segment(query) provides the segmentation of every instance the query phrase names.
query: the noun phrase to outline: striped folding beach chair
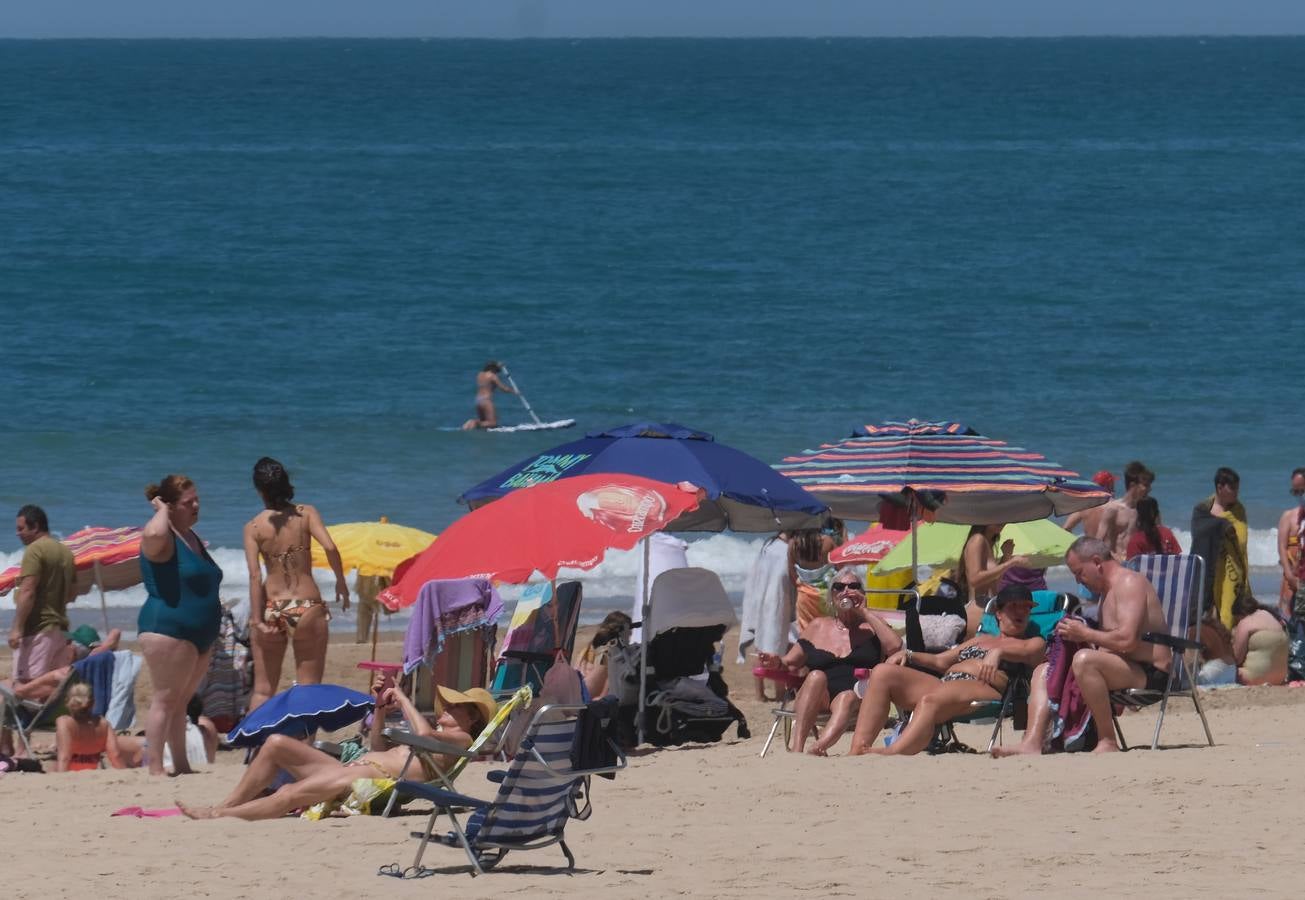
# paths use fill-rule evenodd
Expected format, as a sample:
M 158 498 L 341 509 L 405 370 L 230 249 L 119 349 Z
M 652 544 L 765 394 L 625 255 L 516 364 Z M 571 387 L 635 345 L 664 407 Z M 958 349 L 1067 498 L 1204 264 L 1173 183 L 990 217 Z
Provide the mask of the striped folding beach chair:
M 1199 662 L 1200 642 L 1190 638 L 1188 634 L 1199 626 L 1204 609 L 1204 560 L 1196 554 L 1178 555 L 1141 555 L 1128 560 L 1125 565 L 1148 579 L 1155 589 L 1169 627 L 1167 633 L 1145 633 L 1142 640 L 1168 647 L 1172 654 L 1169 679 L 1163 690 L 1142 688 L 1111 692 L 1111 700 L 1115 706 L 1137 708 L 1160 703 L 1151 749 L 1157 749 L 1168 702 L 1171 697 L 1190 697 L 1202 724 L 1209 746 L 1215 745 L 1196 689 L 1196 673 Z M 1116 714 L 1112 723 L 1121 749 L 1128 749 Z
M 566 705 L 545 705 L 534 715 L 518 751 L 508 769 L 491 772 L 487 776 L 501 785 L 493 801 L 475 798 L 423 783 L 404 781 L 399 786 L 402 792 L 434 802 L 434 808 L 424 830 L 411 833 L 421 841 L 412 867 L 400 869 L 398 863 L 382 867 L 379 873 L 408 878 L 422 877 L 432 872 L 420 865 L 426 846 L 433 840 L 448 847 L 462 846 L 472 866 L 472 875 L 481 874 L 497 865 L 508 852 L 540 849 L 557 843 L 568 861 L 568 869 L 574 869 L 575 860 L 563 837 L 568 819 L 582 816 L 576 801 L 589 775 L 612 773 L 625 767 L 625 758 L 613 744 L 618 763 L 609 767 L 579 770 L 572 767 L 571 752 L 577 729 L 576 714 L 585 707 Z M 441 814 L 447 814 L 453 829 L 444 835 L 434 835 L 435 824 Z M 457 817 L 470 810 L 465 826 Z

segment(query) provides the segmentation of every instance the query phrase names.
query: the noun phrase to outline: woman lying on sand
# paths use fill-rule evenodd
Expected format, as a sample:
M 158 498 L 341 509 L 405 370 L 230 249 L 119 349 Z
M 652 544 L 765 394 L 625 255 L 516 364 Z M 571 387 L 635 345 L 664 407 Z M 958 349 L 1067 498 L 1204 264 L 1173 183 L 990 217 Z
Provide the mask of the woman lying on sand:
M 216 807 L 202 808 L 176 803 L 181 812 L 194 819 L 228 817 L 255 820 L 282 817 L 295 810 L 347 796 L 358 778 L 398 778 L 407 760 L 410 749 L 404 746 L 389 747 L 382 733 L 387 713 L 397 705 L 415 735 L 433 737 L 464 751 L 494 715 L 497 706 L 488 692 L 477 688 L 465 693 L 438 686 L 437 690 L 445 708 L 433 728 L 399 688 L 385 685 L 380 691 L 369 734 L 372 751 L 347 764 L 297 740 L 280 734 L 269 737 L 232 793 Z M 262 796 L 283 769 L 296 779 L 269 796 Z M 441 769 L 450 768 L 457 758 L 449 756 L 435 758 Z M 423 771 L 425 781 L 437 777 L 435 772 Z
M 1000 635 L 982 635 L 937 654 L 901 652 L 871 672 L 855 727 L 851 754 L 914 755 L 927 747 L 938 725 L 967 711 L 972 701 L 1000 700 L 1009 676 L 998 667 L 1005 661 L 1035 665 L 1044 659 L 1047 645 L 1041 637 L 1026 638 L 1033 601 L 1028 588 L 1012 584 L 998 593 L 993 604 Z M 912 712 L 911 719 L 896 741 L 886 749 L 873 746 L 887 720 L 890 704 Z M 941 678 L 908 666 L 920 665 L 944 674 Z

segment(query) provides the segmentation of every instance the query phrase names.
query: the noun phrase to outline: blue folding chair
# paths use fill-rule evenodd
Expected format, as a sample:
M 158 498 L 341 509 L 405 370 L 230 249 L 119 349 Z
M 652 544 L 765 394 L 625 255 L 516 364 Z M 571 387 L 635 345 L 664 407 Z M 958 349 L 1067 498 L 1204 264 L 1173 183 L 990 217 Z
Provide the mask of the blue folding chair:
M 433 873 L 420 865 L 425 849 L 432 840 L 449 847 L 462 846 L 471 864 L 473 876 L 491 870 L 510 851 L 532 850 L 558 844 L 572 870 L 576 862 L 563 837 L 568 820 L 588 816 L 588 805 L 582 810 L 577 805 L 589 775 L 614 773 L 626 767 L 625 758 L 616 745 L 608 741 L 615 765 L 584 769 L 572 767 L 571 753 L 577 730 L 577 715 L 583 706 L 549 704 L 537 710 L 508 769 L 489 772 L 487 777 L 501 786 L 492 802 L 417 782 L 401 781 L 397 786 L 403 793 L 432 801 L 434 808 L 424 830 L 410 833 L 421 841 L 411 868 L 400 869 L 397 863 L 382 867 L 379 873 L 412 879 Z M 442 814 L 447 814 L 453 829 L 444 835 L 434 835 L 435 823 Z M 464 827 L 457 817 L 471 811 Z
M 1146 577 L 1156 591 L 1169 629 L 1166 633 L 1149 632 L 1142 635 L 1143 641 L 1168 647 L 1171 652 L 1170 676 L 1162 690 L 1143 688 L 1111 692 L 1112 718 L 1120 749 L 1128 749 L 1117 716 L 1112 713 L 1116 705 L 1135 709 L 1157 703 L 1161 704 L 1150 749 L 1157 749 L 1168 702 L 1171 697 L 1190 697 L 1200 720 L 1209 746 L 1214 746 L 1214 741 L 1195 686 L 1201 643 L 1188 635 L 1200 626 L 1204 609 L 1204 560 L 1195 554 L 1178 555 L 1141 555 L 1128 560 L 1124 565 Z

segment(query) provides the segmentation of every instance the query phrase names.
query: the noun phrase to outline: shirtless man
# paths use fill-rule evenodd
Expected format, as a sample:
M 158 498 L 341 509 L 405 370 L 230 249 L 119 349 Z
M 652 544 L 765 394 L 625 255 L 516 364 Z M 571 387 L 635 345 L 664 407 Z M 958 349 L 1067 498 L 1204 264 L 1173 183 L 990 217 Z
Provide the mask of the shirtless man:
M 1305 466 L 1292 470 L 1290 492 L 1297 503 L 1282 513 L 1278 525 L 1278 541 L 1279 561 L 1283 576 L 1280 591 L 1280 610 L 1286 618 L 1305 616 L 1305 591 L 1302 591 L 1300 538 L 1302 528 L 1305 523 Z
M 505 368 L 500 362 L 490 360 L 476 376 L 476 392 L 475 401 L 476 417 L 467 420 L 462 427 L 463 430 L 471 430 L 479 428 L 492 428 L 497 426 L 497 415 L 493 399 L 493 393 L 496 389 L 509 394 L 517 394 L 516 390 L 506 384 L 498 377 L 498 373 L 505 372 Z
M 398 687 L 388 686 L 379 676 L 376 688 L 378 699 L 370 731 L 370 751 L 348 765 L 302 742 L 284 735 L 274 735 L 266 741 L 232 793 L 217 806 L 206 808 L 177 804 L 184 814 L 194 819 L 233 817 L 252 821 L 283 817 L 291 811 L 348 795 L 355 779 L 382 777 L 398 779 L 410 752 L 407 746 L 388 747 L 383 732 L 387 713 L 397 705 L 415 735 L 433 738 L 464 751 L 494 715 L 497 706 L 488 692 L 475 687 L 465 694 L 441 686 L 437 688 L 445 709 L 433 727 Z M 276 779 L 282 768 L 296 779 L 269 796 L 261 796 Z M 440 770 L 446 770 L 457 760 L 454 756 L 435 757 Z M 423 772 L 426 781 L 435 777 L 435 772 Z
M 1126 466 L 1124 472 L 1124 493 L 1122 497 L 1111 501 L 1102 508 L 1101 518 L 1095 533 L 1085 531 L 1085 534 L 1098 538 L 1107 544 L 1117 560 L 1125 560 L 1129 540 L 1136 529 L 1137 521 L 1136 506 L 1138 501 L 1149 495 L 1155 474 L 1139 461 L 1133 461 Z
M 1072 532 L 1081 524 L 1083 534 L 1093 536 L 1097 534 L 1102 517 L 1109 503 L 1076 512 L 1070 515 L 1064 524 L 1065 530 Z M 1091 481 L 1110 494 L 1113 501 L 1116 481 L 1113 473 L 1102 469 L 1092 476 Z
M 1147 632 L 1168 633 L 1168 626 L 1154 588 L 1145 577 L 1118 564 L 1105 543 L 1095 538 L 1081 537 L 1070 546 L 1065 561 L 1077 580 L 1090 590 L 1104 597 L 1100 606 L 1101 627 L 1095 630 L 1079 619 L 1062 619 L 1055 631 L 1062 639 L 1092 646 L 1081 649 L 1073 657 L 1072 668 L 1084 701 L 1090 710 L 1098 735 L 1095 752 L 1111 752 L 1119 749 L 1112 726 L 1110 691 L 1132 688 L 1163 689 L 1169 680 L 1170 651 L 1165 646 L 1141 641 L 1141 635 Z M 1051 717 L 1046 694 L 1046 663 L 1034 670 L 1029 703 L 1031 717 L 1022 743 L 1014 748 L 994 748 L 993 756 L 1040 753 Z

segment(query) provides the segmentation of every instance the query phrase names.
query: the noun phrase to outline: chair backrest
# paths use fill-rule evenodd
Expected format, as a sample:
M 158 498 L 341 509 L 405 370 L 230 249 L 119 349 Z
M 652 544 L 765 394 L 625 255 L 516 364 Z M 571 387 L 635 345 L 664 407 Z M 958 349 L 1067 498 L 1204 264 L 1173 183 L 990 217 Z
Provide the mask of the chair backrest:
M 1204 561 L 1200 556 L 1192 554 L 1172 555 L 1148 555 L 1135 556 L 1124 563 L 1126 567 L 1143 575 L 1156 590 L 1171 636 L 1186 637 L 1190 629 L 1198 625 L 1204 610 Z
M 512 617 L 508 632 L 503 641 L 493 679 L 492 691 L 502 694 L 526 683 L 538 690 L 559 649 L 570 659 L 573 651 L 582 597 L 581 582 L 571 581 L 558 584 L 555 592 L 551 583 L 532 584 L 523 592 Z
M 1049 638 L 1057 623 L 1064 617 L 1068 605 L 1069 595 L 1048 590 L 1032 591 L 1034 603 L 1030 616 L 1030 638 L 1036 628 L 1036 635 L 1045 639 Z M 993 610 L 993 601 L 989 601 L 979 628 L 979 633 L 995 635 L 999 630 Z
M 509 767 L 503 775 L 498 792 L 491 806 L 476 812 L 468 821 L 466 832 L 472 844 L 523 843 L 560 834 L 564 829 L 570 814 L 569 800 L 578 776 L 574 773 L 571 762 L 571 752 L 578 721 L 572 714 L 560 718 L 553 708 L 545 707 L 538 712 Z

